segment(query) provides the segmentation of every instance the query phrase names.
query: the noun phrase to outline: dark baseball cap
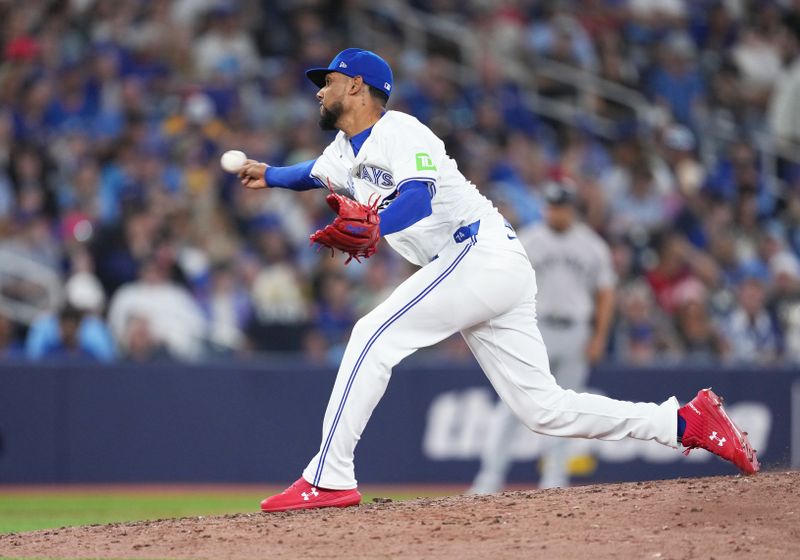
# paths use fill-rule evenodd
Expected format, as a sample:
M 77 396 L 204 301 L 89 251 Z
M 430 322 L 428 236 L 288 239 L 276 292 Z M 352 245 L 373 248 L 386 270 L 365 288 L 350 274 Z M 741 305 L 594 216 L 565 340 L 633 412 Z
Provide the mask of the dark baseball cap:
M 354 48 L 348 48 L 336 55 L 327 68 L 314 68 L 306 70 L 306 76 L 316 85 L 321 88 L 325 86 L 325 76 L 332 72 L 338 72 L 351 77 L 361 76 L 364 82 L 390 96 L 393 85 L 393 75 L 389 64 L 378 55 L 370 51 Z
M 576 192 L 574 186 L 565 182 L 551 182 L 544 188 L 544 195 L 545 199 L 549 204 L 556 205 L 562 205 L 573 204 L 576 199 Z

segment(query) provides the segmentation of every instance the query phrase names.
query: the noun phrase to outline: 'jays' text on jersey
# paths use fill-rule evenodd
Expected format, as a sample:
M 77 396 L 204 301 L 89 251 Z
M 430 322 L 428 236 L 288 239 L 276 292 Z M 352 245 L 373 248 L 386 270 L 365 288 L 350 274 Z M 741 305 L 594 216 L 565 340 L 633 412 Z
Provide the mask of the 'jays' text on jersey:
M 614 287 L 616 280 L 609 249 L 602 239 L 584 223 L 577 223 L 564 232 L 556 232 L 542 222 L 519 232 L 519 239 L 525 248 L 535 271 L 540 297 L 537 302 L 539 316 L 551 315 L 586 323 L 591 319 L 594 307 L 594 294 L 598 289 Z
M 431 261 L 452 239 L 453 233 L 460 227 L 497 213 L 491 202 L 479 193 L 475 186 L 464 178 L 454 160 L 447 155 L 444 144 L 430 129 L 415 118 L 402 112 L 389 111 L 376 123 L 356 157 L 345 133 L 340 132 L 315 163 L 310 174 L 325 184 L 330 180 L 332 187 L 339 192 L 345 192 L 360 203 L 370 203 L 377 197 L 381 210 L 393 202 L 404 183 L 417 180 L 427 184 L 432 198 L 432 214 L 403 230 L 386 236 L 387 242 L 400 254 L 412 263 L 422 266 Z

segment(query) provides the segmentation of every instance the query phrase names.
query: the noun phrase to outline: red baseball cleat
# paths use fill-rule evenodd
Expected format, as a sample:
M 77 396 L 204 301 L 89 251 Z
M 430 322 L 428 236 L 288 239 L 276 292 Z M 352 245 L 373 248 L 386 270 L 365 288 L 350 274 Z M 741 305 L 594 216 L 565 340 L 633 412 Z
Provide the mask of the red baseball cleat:
M 760 467 L 755 451 L 751 446 L 747 437 L 747 432 L 742 432 L 730 419 L 722 406 L 723 399 L 709 389 L 701 389 L 694 399 L 679 409 L 679 413 L 686 422 L 686 428 L 681 441 L 683 446 L 687 448 L 684 453 L 688 455 L 693 448 L 702 448 L 733 463 L 745 474 L 755 474 Z
M 267 498 L 261 502 L 261 510 L 265 512 L 277 512 L 304 509 L 331 507 L 345 507 L 358 505 L 361 500 L 361 496 L 357 489 L 341 490 L 330 490 L 312 486 L 302 477 L 281 493 Z

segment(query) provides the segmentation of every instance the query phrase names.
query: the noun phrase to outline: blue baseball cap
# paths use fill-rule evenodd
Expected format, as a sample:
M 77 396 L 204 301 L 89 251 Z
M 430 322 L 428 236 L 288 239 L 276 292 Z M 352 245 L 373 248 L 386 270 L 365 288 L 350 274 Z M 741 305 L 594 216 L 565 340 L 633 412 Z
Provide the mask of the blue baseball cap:
M 338 72 L 351 77 L 361 76 L 364 82 L 390 96 L 393 85 L 393 75 L 389 64 L 378 55 L 370 51 L 354 48 L 348 48 L 336 55 L 327 68 L 313 68 L 306 71 L 306 76 L 316 85 L 321 88 L 325 86 L 325 76 L 332 72 Z

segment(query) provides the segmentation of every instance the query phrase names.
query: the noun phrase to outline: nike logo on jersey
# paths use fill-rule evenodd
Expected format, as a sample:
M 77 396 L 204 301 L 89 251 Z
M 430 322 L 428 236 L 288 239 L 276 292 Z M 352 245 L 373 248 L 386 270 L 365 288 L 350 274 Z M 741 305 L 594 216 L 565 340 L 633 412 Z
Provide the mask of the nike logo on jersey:
M 382 169 L 375 167 L 365 165 L 361 165 L 358 173 L 358 177 L 382 188 L 389 188 L 394 186 L 394 180 L 392 174 Z
M 508 230 L 507 235 L 507 236 L 509 240 L 517 239 L 516 233 L 513 227 L 512 227 L 507 221 L 505 225 Z

